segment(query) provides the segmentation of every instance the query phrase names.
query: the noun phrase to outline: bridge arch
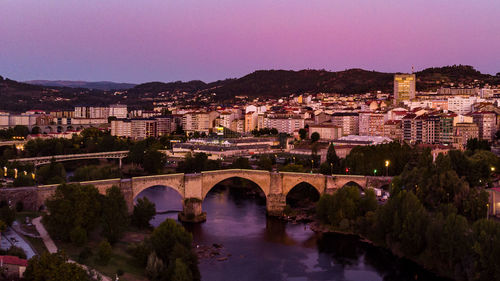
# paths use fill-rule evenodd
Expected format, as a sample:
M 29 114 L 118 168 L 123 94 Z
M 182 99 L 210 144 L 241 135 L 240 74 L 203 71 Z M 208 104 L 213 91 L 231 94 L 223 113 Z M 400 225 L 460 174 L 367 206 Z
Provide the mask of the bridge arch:
M 343 186 L 339 187 L 342 188 L 349 186 L 354 186 L 358 188 L 360 192 L 364 191 L 366 188 L 366 187 L 355 181 L 348 181 L 350 182 L 346 182 Z
M 326 188 L 326 181 L 324 175 L 313 174 L 301 173 L 303 174 L 295 173 L 279 172 L 283 174 L 282 181 L 282 187 L 283 185 L 282 194 L 286 197 L 292 189 L 299 184 L 304 183 L 308 183 L 316 189 L 320 195 L 324 193 Z
M 317 189 L 309 183 L 305 182 L 301 182 L 293 187 L 287 194 L 285 198 L 286 200 L 286 204 L 291 206 L 292 208 L 302 206 L 300 207 L 304 207 L 308 206 L 311 202 L 315 202 L 319 200 L 321 195 Z
M 174 190 L 177 191 L 184 200 L 185 196 L 184 174 L 167 174 L 169 175 L 146 176 L 140 177 L 136 177 L 132 178 L 132 199 L 134 199 L 144 190 L 154 186 L 165 186 L 169 187 Z
M 350 183 L 354 183 L 360 186 L 363 190 L 367 188 L 367 180 L 365 176 L 343 175 L 338 175 L 334 176 L 334 187 L 335 189 L 339 189 L 345 186 Z
M 232 178 L 240 178 L 245 179 L 257 185 L 263 192 L 267 198 L 270 193 L 270 176 L 268 171 L 248 170 L 222 170 L 211 172 L 210 171 L 202 173 L 202 181 L 201 200 L 204 200 L 209 191 L 217 184 L 225 180 Z

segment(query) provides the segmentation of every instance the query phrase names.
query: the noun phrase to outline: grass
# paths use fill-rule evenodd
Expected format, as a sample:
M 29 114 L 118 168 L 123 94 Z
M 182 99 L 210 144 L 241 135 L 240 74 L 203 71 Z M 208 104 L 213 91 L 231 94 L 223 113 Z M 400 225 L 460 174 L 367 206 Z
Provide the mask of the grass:
M 114 278 L 117 271 L 120 269 L 126 274 L 122 276 L 121 275 L 120 280 L 130 281 L 135 280 L 147 280 L 144 274 L 144 268 L 138 265 L 134 257 L 127 253 L 127 247 L 132 243 L 123 239 L 115 244 L 113 247 L 112 255 L 110 261 L 107 265 L 103 265 L 97 262 L 97 252 L 98 246 L 101 241 L 100 235 L 92 235 L 91 239 L 85 246 L 81 247 L 76 246 L 70 243 L 59 241 L 55 241 L 55 242 L 59 249 L 64 251 L 71 259 L 80 262 L 78 257 L 80 253 L 85 247 L 89 247 L 92 251 L 92 255 L 81 263 L 97 270 L 108 277 Z M 143 233 L 133 231 L 126 234 L 127 237 L 131 235 L 142 235 Z

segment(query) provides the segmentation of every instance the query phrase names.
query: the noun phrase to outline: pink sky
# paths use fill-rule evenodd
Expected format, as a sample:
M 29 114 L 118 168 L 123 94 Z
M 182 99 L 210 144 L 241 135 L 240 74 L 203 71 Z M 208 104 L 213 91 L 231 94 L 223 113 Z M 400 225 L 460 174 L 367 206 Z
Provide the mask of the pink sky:
M 500 71 L 500 1 L 496 0 L 294 0 L 255 0 L 251 1 L 231 0 L 145 0 L 141 1 L 115 0 L 63 0 L 8 0 L 2 2 L 0 13 L 0 75 L 19 80 L 44 79 L 86 80 L 91 81 L 109 80 L 127 82 L 166 81 L 199 79 L 207 81 L 241 76 L 258 69 L 297 69 L 311 68 L 335 70 L 358 67 L 370 70 L 408 72 L 413 64 L 417 70 L 427 67 L 455 64 L 470 64 L 482 72 L 495 73 Z

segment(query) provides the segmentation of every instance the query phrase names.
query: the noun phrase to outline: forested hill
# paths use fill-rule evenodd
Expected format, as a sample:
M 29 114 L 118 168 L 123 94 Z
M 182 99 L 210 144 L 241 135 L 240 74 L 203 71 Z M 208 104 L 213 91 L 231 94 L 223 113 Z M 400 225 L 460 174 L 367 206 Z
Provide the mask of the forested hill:
M 222 99 L 230 99 L 235 96 L 244 95 L 251 97 L 280 97 L 295 93 L 338 93 L 346 95 L 374 91 L 393 92 L 393 77 L 395 73 L 388 73 L 358 69 L 349 69 L 349 70 L 334 72 L 322 70 L 302 70 L 298 71 L 286 70 L 259 70 L 237 79 L 231 79 L 213 82 L 208 84 L 201 81 L 163 83 L 157 82 L 141 84 L 128 91 L 137 95 L 146 92 L 152 93 L 184 91 L 186 92 L 215 93 Z M 443 86 L 482 86 L 487 83 L 491 85 L 500 85 L 500 73 L 495 76 L 481 73 L 470 66 L 456 65 L 450 66 L 425 69 L 415 73 L 417 77 L 417 89 L 421 91 L 434 91 Z
M 202 96 L 206 94 L 220 101 L 230 101 L 236 96 L 263 97 L 280 97 L 299 93 L 338 93 L 347 95 L 351 94 L 378 91 L 393 92 L 393 73 L 387 73 L 357 69 L 351 69 L 343 71 L 333 72 L 322 70 L 302 70 L 298 71 L 284 70 L 259 70 L 237 79 L 229 79 L 207 83 L 197 80 L 186 82 L 179 81 L 167 83 L 159 82 L 152 82 L 140 84 L 117 95 L 112 91 L 81 88 L 76 88 L 32 85 L 18 82 L 0 77 L 0 110 L 20 112 L 33 109 L 55 110 L 60 109 L 71 109 L 76 105 L 108 105 L 112 103 L 126 103 L 132 108 L 152 108 L 152 102 L 158 99 L 167 100 L 175 93 L 184 92 L 194 95 Z M 500 85 L 500 73 L 495 75 L 483 74 L 469 66 L 456 65 L 443 67 L 425 69 L 416 73 L 417 79 L 417 90 L 424 91 L 436 90 L 441 87 L 476 86 L 481 87 L 487 83 L 491 85 Z

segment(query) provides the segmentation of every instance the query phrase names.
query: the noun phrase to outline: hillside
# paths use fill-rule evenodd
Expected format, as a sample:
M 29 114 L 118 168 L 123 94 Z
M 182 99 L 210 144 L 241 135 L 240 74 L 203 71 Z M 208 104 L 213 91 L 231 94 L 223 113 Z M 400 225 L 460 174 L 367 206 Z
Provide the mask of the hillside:
M 75 81 L 57 80 L 51 81 L 53 80 L 33 80 L 29 81 L 25 81 L 24 83 L 49 87 L 59 87 L 80 88 L 84 88 L 98 90 L 126 90 L 134 87 L 137 84 L 125 83 L 119 83 L 107 81 L 92 82 L 82 81 Z
M 323 70 L 303 70 L 299 71 L 281 70 L 259 70 L 237 79 L 229 79 L 207 83 L 197 80 L 186 82 L 179 81 L 167 83 L 159 82 L 151 82 L 137 85 L 127 90 L 121 95 L 115 95 L 113 91 L 93 89 L 32 85 L 18 82 L 0 77 L 0 110 L 20 112 L 33 109 L 57 110 L 66 109 L 71 109 L 76 105 L 108 105 L 112 103 L 125 103 L 131 108 L 152 108 L 152 101 L 164 100 L 170 100 L 170 96 L 180 92 L 187 92 L 190 97 L 196 95 L 201 96 L 215 93 L 215 98 L 219 101 L 230 101 L 236 96 L 242 95 L 265 98 L 286 96 L 291 94 L 310 93 L 337 93 L 345 95 L 378 91 L 393 92 L 393 73 L 387 73 L 357 69 L 344 70 L 346 71 L 331 72 Z M 500 73 L 495 76 L 481 73 L 470 66 L 455 65 L 442 67 L 425 69 L 416 73 L 417 79 L 417 91 L 434 91 L 443 86 L 448 87 L 466 86 L 471 87 L 481 87 L 487 83 L 491 85 L 500 85 Z

